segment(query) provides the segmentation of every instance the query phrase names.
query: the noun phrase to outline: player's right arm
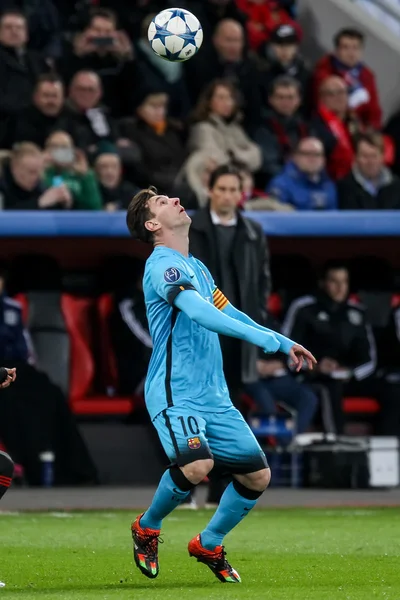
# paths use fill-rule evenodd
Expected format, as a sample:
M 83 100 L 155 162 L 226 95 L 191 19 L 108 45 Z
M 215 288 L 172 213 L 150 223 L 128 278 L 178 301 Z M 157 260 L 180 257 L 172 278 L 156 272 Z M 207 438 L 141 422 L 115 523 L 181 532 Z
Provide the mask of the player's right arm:
M 272 333 L 264 332 L 236 320 L 224 314 L 213 305 L 202 298 L 191 282 L 191 278 L 184 261 L 177 259 L 172 261 L 163 257 L 152 266 L 151 273 L 151 281 L 156 292 L 166 301 L 177 308 L 198 324 L 213 332 L 243 340 L 260 347 L 267 353 L 273 353 L 279 350 L 281 344 Z

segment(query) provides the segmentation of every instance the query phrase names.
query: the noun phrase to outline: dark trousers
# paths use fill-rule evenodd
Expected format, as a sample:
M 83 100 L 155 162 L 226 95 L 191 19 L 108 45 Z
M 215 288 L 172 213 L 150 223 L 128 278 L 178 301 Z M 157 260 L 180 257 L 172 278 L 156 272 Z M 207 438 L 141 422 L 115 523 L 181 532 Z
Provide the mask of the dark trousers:
M 352 380 L 345 382 L 331 379 L 327 377 L 322 377 L 315 381 L 316 385 L 321 387 L 321 401 L 323 416 L 323 420 L 328 430 L 333 431 L 339 434 L 343 433 L 346 420 L 346 416 L 343 410 L 343 398 L 352 396 L 373 397 L 377 399 L 380 405 L 381 409 L 375 421 L 377 435 L 390 436 L 388 435 L 400 436 L 400 385 L 389 383 L 382 379 L 373 377 L 360 381 Z M 328 401 L 330 407 L 326 406 Z
M 282 402 L 295 410 L 297 414 L 296 422 L 297 426 L 297 432 L 300 433 L 307 431 L 312 422 L 314 416 L 318 405 L 318 399 L 316 395 L 309 386 L 298 381 L 289 374 L 282 377 L 273 377 L 262 379 L 254 383 L 245 385 L 246 390 L 256 403 L 260 413 L 267 415 L 272 415 L 276 414 L 276 402 Z
M 28 483 L 34 486 L 41 485 L 41 466 L 39 455 L 43 452 L 51 450 L 55 455 L 54 474 L 55 485 L 68 485 L 97 483 L 96 469 L 78 429 L 74 418 L 60 389 L 50 381 L 47 376 L 30 365 L 23 363 L 10 365 L 17 367 L 17 380 L 8 388 L 0 392 L 0 438 L 13 460 L 23 466 Z

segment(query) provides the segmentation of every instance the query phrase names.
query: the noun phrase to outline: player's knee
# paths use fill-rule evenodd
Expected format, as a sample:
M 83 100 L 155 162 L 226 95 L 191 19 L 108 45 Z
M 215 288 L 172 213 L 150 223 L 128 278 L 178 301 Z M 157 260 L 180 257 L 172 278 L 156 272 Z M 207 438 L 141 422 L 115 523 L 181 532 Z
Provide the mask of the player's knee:
M 243 476 L 241 483 L 246 487 L 251 490 L 262 492 L 267 488 L 270 482 L 271 478 L 271 471 L 269 468 L 265 468 L 256 472 L 247 474 Z
M 205 459 L 201 460 L 198 460 L 181 467 L 181 469 L 184 474 L 189 481 L 196 485 L 200 483 L 210 472 L 214 465 L 214 461 L 211 459 Z

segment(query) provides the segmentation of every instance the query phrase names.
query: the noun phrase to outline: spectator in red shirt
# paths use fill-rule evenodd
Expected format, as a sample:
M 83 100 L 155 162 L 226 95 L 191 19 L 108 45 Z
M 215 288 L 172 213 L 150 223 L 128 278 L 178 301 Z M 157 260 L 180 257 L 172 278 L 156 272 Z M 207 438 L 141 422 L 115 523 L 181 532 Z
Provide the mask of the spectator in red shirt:
M 302 31 L 300 25 L 290 17 L 289 13 L 282 6 L 280 0 L 236 0 L 237 5 L 240 10 L 248 16 L 248 20 L 246 26 L 248 39 L 250 48 L 257 51 L 261 44 L 268 41 L 273 30 L 280 25 L 290 25 L 295 29 L 300 40 L 302 36 Z
M 318 91 L 322 82 L 332 75 L 340 76 L 347 83 L 349 108 L 355 111 L 364 125 L 379 130 L 382 124 L 382 111 L 379 100 L 374 73 L 363 63 L 364 35 L 356 29 L 342 29 L 334 36 L 334 53 L 323 56 L 317 64 L 314 72 L 313 85 L 316 102 L 318 98 Z

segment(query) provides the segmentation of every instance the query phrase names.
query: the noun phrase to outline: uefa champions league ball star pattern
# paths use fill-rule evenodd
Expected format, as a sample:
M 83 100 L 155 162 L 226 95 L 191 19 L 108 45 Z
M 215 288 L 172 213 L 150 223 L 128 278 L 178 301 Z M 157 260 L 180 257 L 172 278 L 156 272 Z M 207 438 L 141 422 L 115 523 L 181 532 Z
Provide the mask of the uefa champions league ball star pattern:
M 148 38 L 153 51 L 159 56 L 164 59 L 175 62 L 180 62 L 188 60 L 195 55 L 201 46 L 203 39 L 203 31 L 200 22 L 192 13 L 184 9 L 171 8 L 160 12 L 151 22 L 148 31 Z

